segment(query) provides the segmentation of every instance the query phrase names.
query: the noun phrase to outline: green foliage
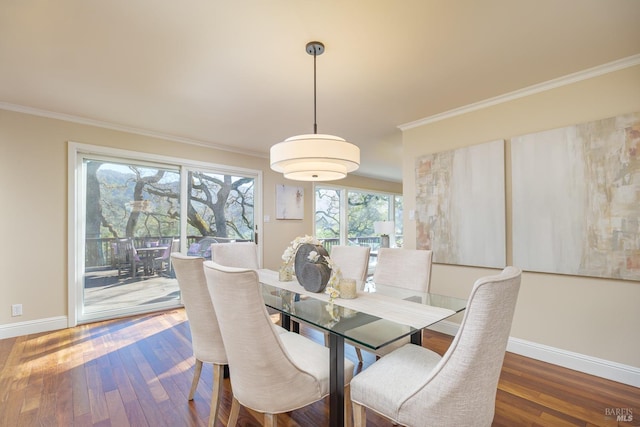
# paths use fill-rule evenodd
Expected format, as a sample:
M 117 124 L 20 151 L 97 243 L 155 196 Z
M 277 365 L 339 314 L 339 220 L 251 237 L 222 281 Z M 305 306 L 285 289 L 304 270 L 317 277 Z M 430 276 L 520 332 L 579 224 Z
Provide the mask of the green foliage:
M 385 195 L 373 193 L 367 193 L 350 191 L 348 195 L 348 237 L 374 236 L 374 231 L 373 222 L 378 221 L 387 220 L 389 209 L 389 195 Z
M 87 194 L 87 203 L 99 203 L 99 210 L 101 217 L 100 237 L 113 237 L 180 236 L 180 174 L 178 170 L 160 170 L 156 168 L 101 162 L 100 167 L 90 169 L 94 170 L 99 184 L 99 194 Z M 243 239 L 253 238 L 254 190 L 254 178 L 198 173 L 192 173 L 191 178 L 188 212 L 188 235 L 210 235 Z M 127 236 L 127 225 L 134 213 L 137 215 L 131 236 Z
M 321 188 L 316 190 L 316 208 L 315 219 L 316 237 L 320 239 L 339 238 L 340 232 L 340 190 L 332 189 L 325 189 Z
M 375 236 L 373 225 L 375 221 L 389 220 L 390 198 L 394 196 L 386 194 L 361 192 L 352 190 L 347 193 L 347 218 L 348 224 L 347 237 L 351 238 Z M 340 238 L 340 211 L 341 195 L 344 189 L 318 187 L 316 192 L 315 233 L 317 238 L 321 239 Z M 396 210 L 396 215 L 400 215 L 400 221 L 395 221 L 401 223 L 402 207 L 402 196 L 395 196 Z

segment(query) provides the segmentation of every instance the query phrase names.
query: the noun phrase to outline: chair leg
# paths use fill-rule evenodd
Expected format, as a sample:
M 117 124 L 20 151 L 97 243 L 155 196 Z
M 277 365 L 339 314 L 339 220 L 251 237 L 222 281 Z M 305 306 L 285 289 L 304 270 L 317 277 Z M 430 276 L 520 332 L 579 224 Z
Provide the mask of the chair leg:
M 219 409 L 219 405 L 220 399 L 219 400 L 220 393 L 223 387 L 224 375 L 224 365 L 214 364 L 213 367 L 213 386 L 210 409 L 210 415 L 209 420 L 208 427 L 213 427 L 217 419 Z
M 354 419 L 354 427 L 366 427 L 366 408 L 358 403 L 352 402 Z
M 264 422 L 264 427 L 277 427 L 277 414 L 273 414 L 265 413 Z
M 344 389 L 344 417 L 345 415 L 344 425 L 347 427 L 353 427 L 353 409 L 351 400 L 350 395 L 350 385 L 346 385 Z
M 237 423 L 239 413 L 240 405 L 238 400 L 234 397 L 232 401 L 232 403 L 228 422 L 227 427 L 235 427 Z
M 363 363 L 363 359 L 362 355 L 361 350 L 359 347 L 355 347 L 356 354 L 359 362 L 359 364 L 361 364 Z
M 188 400 L 193 400 L 197 387 L 201 373 L 203 364 L 204 363 L 200 360 L 196 359 L 196 362 L 194 368 L 194 375 L 189 395 Z

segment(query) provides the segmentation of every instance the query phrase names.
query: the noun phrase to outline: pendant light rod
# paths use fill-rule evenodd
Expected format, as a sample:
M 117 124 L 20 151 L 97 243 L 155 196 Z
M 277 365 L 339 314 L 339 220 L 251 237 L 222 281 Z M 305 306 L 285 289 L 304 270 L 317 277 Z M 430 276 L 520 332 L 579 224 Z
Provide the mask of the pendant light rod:
M 314 71 L 313 83 L 314 103 L 314 134 L 317 134 L 317 91 L 316 74 L 317 76 L 316 67 L 316 58 L 324 52 L 324 44 L 317 41 L 313 41 L 306 44 L 306 50 L 309 55 L 313 55 L 314 59 L 313 65 Z
M 314 103 L 314 134 L 317 134 L 317 93 L 316 72 L 316 59 L 317 55 L 314 49 L 314 79 L 313 83 Z

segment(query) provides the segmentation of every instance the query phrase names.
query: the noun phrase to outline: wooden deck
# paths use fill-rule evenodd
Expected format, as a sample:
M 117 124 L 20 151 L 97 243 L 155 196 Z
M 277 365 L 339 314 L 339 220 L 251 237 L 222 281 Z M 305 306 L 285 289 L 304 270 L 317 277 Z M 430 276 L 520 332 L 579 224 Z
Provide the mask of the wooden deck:
M 143 276 L 132 277 L 125 274 L 118 276 L 117 270 L 107 269 L 101 269 L 88 272 L 85 279 L 84 297 L 85 313 L 93 313 L 128 307 L 132 307 L 179 299 L 179 287 L 176 279 L 159 275 Z

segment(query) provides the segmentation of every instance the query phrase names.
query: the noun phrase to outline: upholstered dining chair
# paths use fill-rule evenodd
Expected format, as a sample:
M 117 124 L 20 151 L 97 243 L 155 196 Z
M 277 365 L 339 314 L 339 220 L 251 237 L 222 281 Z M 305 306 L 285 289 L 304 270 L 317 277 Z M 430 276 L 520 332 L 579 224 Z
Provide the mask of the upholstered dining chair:
M 230 267 L 244 268 L 256 270 L 259 269 L 258 254 L 257 245 L 253 242 L 231 242 L 227 243 L 211 243 L 211 249 L 212 261 L 218 264 Z M 272 315 L 276 315 L 276 311 L 268 308 L 268 312 Z
M 374 271 L 373 278 L 374 283 L 404 288 L 421 292 L 428 292 L 430 285 L 432 261 L 432 250 L 427 250 L 396 248 L 379 248 L 377 258 L 377 263 Z
M 344 246 L 336 245 L 331 247 L 330 257 L 335 264 L 339 267 L 344 278 L 351 278 L 362 284 L 366 280 L 368 269 L 370 253 L 371 248 L 368 246 Z
M 362 289 L 367 278 L 370 254 L 371 247 L 367 246 L 346 246 L 336 245 L 331 247 L 330 259 L 341 269 L 342 277 L 355 279 Z M 361 349 L 351 341 L 347 340 L 347 343 L 354 346 L 357 357 L 361 364 L 363 360 Z M 325 346 L 328 337 L 325 332 Z
M 424 347 L 408 344 L 383 357 L 353 379 L 351 383 L 351 394 L 354 407 L 355 427 L 364 427 L 366 423 L 366 407 L 401 425 L 412 426 L 491 426 L 494 414 L 496 391 L 513 317 L 521 279 L 521 270 L 515 267 L 507 267 L 499 274 L 478 279 L 472 288 L 465 314 L 458 331 L 446 353 L 442 357 Z
M 261 294 L 257 271 L 223 266 L 208 260 L 204 265 L 208 287 L 217 315 L 229 362 L 230 378 L 234 395 L 228 425 L 235 426 L 241 405 L 266 415 L 264 426 L 277 426 L 277 414 L 298 409 L 321 399 L 329 394 L 330 357 L 329 349 L 298 334 L 289 332 L 278 334 L 270 319 Z M 350 426 L 351 413 L 348 384 L 353 375 L 354 364 L 345 359 L 345 416 Z
M 380 248 L 377 257 L 377 263 L 374 271 L 373 278 L 374 283 L 384 285 L 402 288 L 425 293 L 429 291 L 431 277 L 432 255 L 432 250 L 405 249 L 403 248 Z M 406 337 L 383 347 L 375 351 L 376 356 L 383 356 L 398 348 L 410 342 L 410 338 Z M 362 361 L 361 349 L 354 343 L 349 341 L 349 344 L 354 345 L 359 361 Z
M 254 242 L 232 242 L 230 243 L 215 243 L 211 244 L 211 249 L 212 261 L 218 264 L 225 266 L 252 269 L 259 269 L 257 246 Z
M 224 366 L 228 364 L 227 357 L 219 327 L 217 317 L 208 290 L 203 266 L 204 258 L 184 255 L 175 251 L 171 256 L 171 260 L 176 276 L 189 323 L 191 333 L 193 352 L 196 360 L 193 379 L 188 399 L 193 400 L 198 384 L 202 369 L 204 363 L 213 363 L 213 387 L 209 420 L 208 426 L 214 426 L 218 414 L 220 393 L 222 389 L 224 374 Z

